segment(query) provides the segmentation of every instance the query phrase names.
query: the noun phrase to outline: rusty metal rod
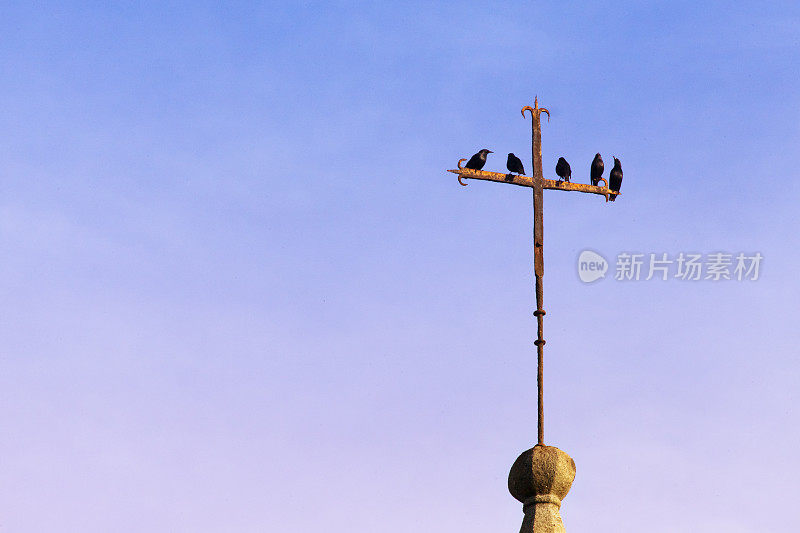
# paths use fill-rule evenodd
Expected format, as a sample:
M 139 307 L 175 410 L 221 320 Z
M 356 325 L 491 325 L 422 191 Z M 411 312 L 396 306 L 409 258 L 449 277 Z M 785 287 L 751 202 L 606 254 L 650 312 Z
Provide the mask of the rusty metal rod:
M 533 228 L 535 288 L 537 309 L 534 314 L 537 319 L 537 339 L 535 343 L 537 350 L 537 407 L 538 413 L 537 422 L 538 444 L 544 446 L 544 417 L 543 394 L 543 350 L 546 342 L 543 336 L 543 320 L 545 313 L 543 306 L 543 281 L 544 269 L 543 246 L 543 177 L 541 143 L 541 114 L 544 110 L 538 106 L 538 97 L 535 101 L 534 109 L 527 106 L 522 111 L 523 118 L 526 109 L 530 111 L 532 122 L 532 138 L 533 200 L 534 222 Z
M 533 188 L 534 186 L 533 177 L 529 176 L 484 171 L 464 168 L 465 169 L 449 169 L 446 171 L 456 174 L 462 179 L 472 179 L 498 182 Z M 622 195 L 604 186 L 597 186 L 581 183 L 575 183 L 550 179 L 542 179 L 542 188 L 550 190 L 573 191 L 604 196 L 611 194 Z

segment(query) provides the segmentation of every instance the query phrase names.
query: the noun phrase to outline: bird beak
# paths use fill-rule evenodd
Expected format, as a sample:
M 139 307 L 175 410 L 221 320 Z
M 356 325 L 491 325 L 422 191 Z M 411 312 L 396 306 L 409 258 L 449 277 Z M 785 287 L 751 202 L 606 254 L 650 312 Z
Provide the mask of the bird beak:
M 491 153 L 495 153 L 493 151 L 489 150 L 486 152 Z

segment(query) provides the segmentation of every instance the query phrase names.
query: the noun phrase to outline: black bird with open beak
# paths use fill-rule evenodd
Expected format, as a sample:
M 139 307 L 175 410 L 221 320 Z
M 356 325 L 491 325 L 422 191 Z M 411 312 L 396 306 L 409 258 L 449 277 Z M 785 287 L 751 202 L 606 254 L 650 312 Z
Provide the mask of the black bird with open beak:
M 600 153 L 597 153 L 594 158 L 591 164 L 590 173 L 590 179 L 591 185 L 597 186 L 604 171 L 604 164 Z
M 621 185 L 623 177 L 623 173 L 620 160 L 614 156 L 614 166 L 610 173 L 608 186 L 611 190 L 619 192 Z M 609 195 L 609 200 L 614 201 L 617 195 Z
M 483 168 L 486 162 L 487 156 L 490 153 L 494 153 L 490 150 L 486 149 L 481 149 L 478 153 L 474 154 L 469 160 L 465 166 L 465 168 L 479 170 Z
M 570 182 L 571 178 L 571 170 L 570 166 L 564 157 L 560 157 L 555 168 L 556 172 L 560 179 L 565 181 Z
M 525 172 L 522 161 L 512 153 L 508 153 L 507 165 L 507 169 L 512 173 L 516 173 L 521 175 L 525 175 Z

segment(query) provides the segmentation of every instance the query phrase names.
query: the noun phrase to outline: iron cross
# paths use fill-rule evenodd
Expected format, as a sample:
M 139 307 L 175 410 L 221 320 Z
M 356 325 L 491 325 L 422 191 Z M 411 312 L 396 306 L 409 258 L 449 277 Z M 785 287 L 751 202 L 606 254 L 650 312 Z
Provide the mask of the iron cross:
M 618 196 L 620 193 L 610 190 L 606 179 L 600 178 L 602 186 L 547 179 L 543 178 L 541 142 L 541 114 L 546 112 L 549 122 L 550 114 L 547 109 L 538 107 L 538 96 L 533 106 L 524 106 L 521 111 L 524 118 L 528 110 L 532 119 L 532 176 L 508 174 L 463 168 L 462 163 L 467 159 L 460 159 L 456 168 L 447 171 L 457 174 L 459 183 L 466 186 L 462 179 L 474 179 L 508 183 L 533 189 L 534 230 L 534 268 L 537 311 L 533 312 L 537 319 L 537 339 L 534 343 L 537 347 L 538 428 L 538 444 L 544 445 L 543 381 L 543 349 L 545 342 L 543 335 L 543 318 L 546 313 L 543 307 L 543 281 L 544 269 L 543 246 L 543 189 L 549 189 L 565 191 L 574 191 L 604 196 L 607 203 L 611 194 Z

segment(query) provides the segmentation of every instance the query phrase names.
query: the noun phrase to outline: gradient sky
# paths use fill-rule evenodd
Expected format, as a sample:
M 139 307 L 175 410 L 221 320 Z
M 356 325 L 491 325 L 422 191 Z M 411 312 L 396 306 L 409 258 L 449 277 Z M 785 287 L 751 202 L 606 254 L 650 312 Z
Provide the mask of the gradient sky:
M 562 154 L 571 162 L 575 181 L 585 181 L 594 152 L 623 159 L 623 195 L 614 205 L 589 195 L 545 192 L 546 441 L 570 453 L 578 474 L 561 511 L 569 533 L 681 532 L 796 533 L 800 528 L 800 360 L 797 160 L 800 156 L 800 10 L 796 2 L 550 2 L 205 3 L 201 2 L 8 4 L 0 17 L 0 295 L 0 533 L 252 532 L 516 532 L 522 508 L 506 491 L 506 474 L 517 455 L 536 442 L 530 190 L 476 181 L 463 189 L 446 170 L 484 146 L 495 151 L 485 169 L 503 171 L 507 152 L 515 151 L 529 166 L 530 124 L 518 112 L 536 96 L 552 113 L 542 132 L 546 176 Z M 613 259 L 619 252 L 762 252 L 764 259 L 758 282 L 602 281 L 586 286 L 576 277 L 576 255 L 587 247 Z

